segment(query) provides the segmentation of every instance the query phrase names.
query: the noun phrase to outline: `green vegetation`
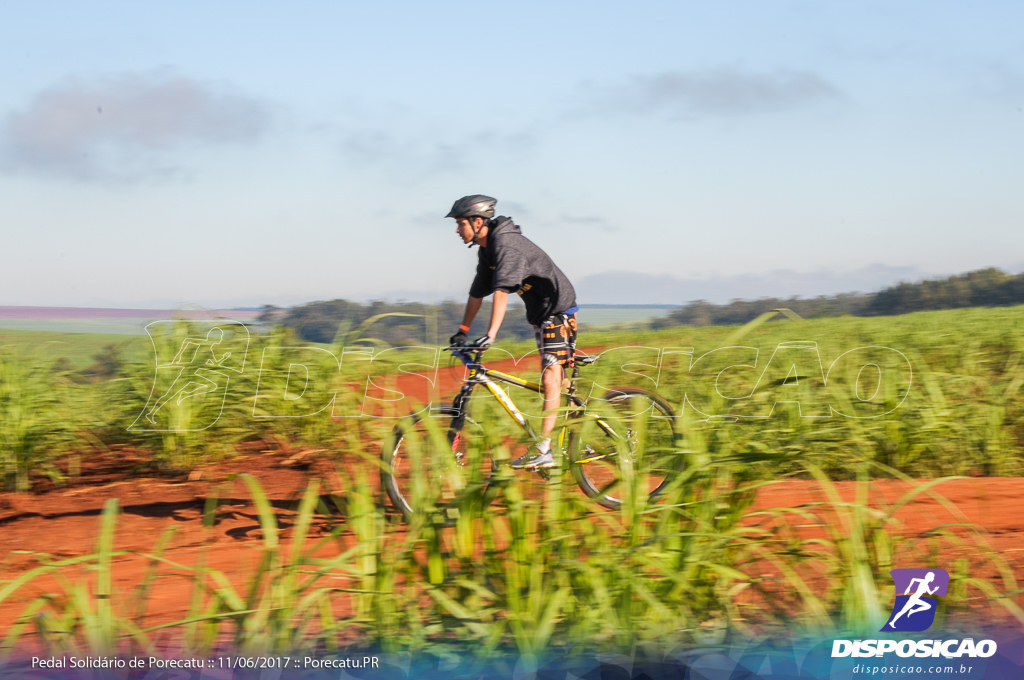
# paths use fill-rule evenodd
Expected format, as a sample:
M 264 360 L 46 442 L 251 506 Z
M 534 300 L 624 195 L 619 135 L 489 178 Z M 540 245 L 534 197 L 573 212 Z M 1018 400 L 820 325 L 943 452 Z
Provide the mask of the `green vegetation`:
M 325 344 L 336 342 L 340 329 L 359 327 L 374 318 L 373 334 L 378 341 L 397 346 L 420 343 L 437 344 L 445 343 L 462 321 L 465 303 L 447 302 L 436 305 L 417 303 L 388 303 L 375 301 L 365 305 L 344 300 L 333 300 L 306 304 L 286 310 L 267 308 L 260 317 L 261 324 L 280 325 L 294 330 L 302 341 Z M 503 338 L 520 340 L 533 337 L 533 330 L 524 320 L 516 307 L 522 307 L 517 298 L 509 301 L 512 308 L 502 329 Z M 490 301 L 486 300 L 479 312 L 475 327 L 484 329 L 477 334 L 482 335 L 486 330 L 481 324 L 490 318 Z
M 150 572 L 129 596 L 111 601 L 117 505 L 111 503 L 101 519 L 95 554 L 66 561 L 38 555 L 39 566 L 0 586 L 0 604 L 25 601 L 20 619 L 1 643 L 8 653 L 31 631 L 54 653 L 152 650 L 159 630 L 196 656 L 225 643 L 250 654 L 368 645 L 466 662 L 498 650 L 513 651 L 528 662 L 545 654 L 643 650 L 654 654 L 666 644 L 717 644 L 777 630 L 812 635 L 877 631 L 892 596 L 888 570 L 929 551 L 956 549 L 950 600 L 955 607 L 995 606 L 1024 625 L 1020 587 L 1011 571 L 973 526 L 938 526 L 914 539 L 902 539 L 896 511 L 913 497 L 925 495 L 942 504 L 942 479 L 957 475 L 1020 475 L 1024 466 L 1024 339 L 1014 330 L 1024 326 L 1024 306 L 919 313 L 877 318 L 755 320 L 744 326 L 587 334 L 582 346 L 603 347 L 603 359 L 586 371 L 581 390 L 630 385 L 655 389 L 675 406 L 686 441 L 686 468 L 653 507 L 627 489 L 620 511 L 597 509 L 566 476 L 509 475 L 489 509 L 467 504 L 452 529 L 425 512 L 404 528 L 370 483 L 394 421 L 371 416 L 375 406 L 391 416 L 407 413 L 414 401 L 365 401 L 366 391 L 395 389 L 392 375 L 428 367 L 436 355 L 423 349 L 385 350 L 373 323 L 409 321 L 409 317 L 383 317 L 363 326 L 336 327 L 330 344 L 309 345 L 284 328 L 250 336 L 245 370 L 210 363 L 227 350 L 199 355 L 197 378 L 173 382 L 184 373 L 166 357 L 207 332 L 182 325 L 154 338 L 166 376 L 151 357 L 95 343 L 95 357 L 75 371 L 42 348 L 8 348 L 0 357 L 0 457 L 6 488 L 24 488 L 45 474 L 58 483 L 73 481 L 76 456 L 120 443 L 151 454 L 150 470 L 180 471 L 233 453 L 237 442 L 254 437 L 326 450 L 349 485 L 342 498 L 323 497 L 315 480 L 284 521 L 253 480 L 244 479 L 263 528 L 258 565 L 241 586 L 204 562 L 173 565 L 163 554 L 169 537 L 154 539 Z M 812 505 L 755 512 L 750 507 L 760 487 L 786 477 L 801 477 L 819 485 L 825 500 Z M 146 622 L 147 600 L 161 580 L 185 574 L 193 584 L 187 617 L 158 627 Z M 902 479 L 905 495 L 889 506 L 866 494 L 843 498 L 837 480 Z M 191 389 L 214 373 L 227 380 L 217 389 L 151 408 L 175 384 Z M 334 525 L 327 535 L 313 541 L 312 523 Z M 512 433 L 497 425 L 487 432 L 493 443 Z M 205 520 L 212 527 L 219 506 L 213 496 Z M 529 352 L 526 344 L 503 346 L 516 356 Z M 58 584 L 38 596 L 39 579 Z M 976 579 L 978 566 L 1000 580 Z M 160 426 L 145 426 L 148 411 Z
M 27 349 L 31 348 L 35 353 L 33 358 L 37 361 L 51 361 L 62 360 L 61 366 L 71 371 L 81 371 L 88 368 L 98 361 L 97 354 L 108 348 L 107 352 L 122 351 L 129 348 L 135 352 L 138 360 L 144 360 L 150 351 L 144 337 L 130 337 L 122 335 L 71 332 L 65 333 L 59 332 L 16 330 L 0 330 L 0 347 Z
M 583 370 L 582 391 L 631 386 L 657 390 L 682 415 L 686 436 L 723 456 L 736 452 L 760 452 L 766 456 L 759 469 L 764 479 L 803 471 L 802 465 L 810 461 L 835 478 L 847 478 L 857 462 L 872 461 L 920 478 L 953 475 L 1016 475 L 1024 472 L 1024 338 L 1013 331 L 1024 323 L 1024 307 L 925 312 L 880 318 L 789 319 L 765 324 L 763 316 L 744 326 L 585 333 L 581 347 L 602 347 L 602 361 Z M 342 452 L 362 449 L 385 436 L 391 424 L 372 415 L 401 416 L 417 408 L 417 401 L 404 398 L 393 376 L 423 370 L 422 390 L 439 375 L 455 378 L 458 372 L 420 340 L 408 349 L 391 349 L 377 337 L 378 324 L 421 322 L 421 318 L 393 315 L 374 317 L 358 327 L 340 325 L 331 344 L 311 345 L 281 326 L 234 348 L 246 360 L 231 371 L 204 364 L 206 353 L 190 363 L 154 370 L 153 345 L 142 338 L 121 346 L 84 335 L 76 339 L 77 370 L 56 352 L 62 345 L 42 342 L 34 334 L 29 343 L 0 350 L 0 458 L 5 488 L 27 488 L 33 475 L 46 474 L 57 482 L 74 473 L 76 457 L 119 444 L 152 453 L 152 469 L 178 472 L 233 453 L 236 443 L 253 438 Z M 183 322 L 155 340 L 165 365 L 189 335 L 205 335 Z M 533 343 L 504 343 L 487 354 L 490 361 L 529 355 Z M 151 424 L 143 416 L 161 399 L 166 400 Z M 517 371 L 530 374 L 534 367 L 529 356 Z M 434 395 L 439 404 L 451 395 Z
M 829 500 L 810 506 L 752 513 L 749 506 L 759 486 L 741 456 L 693 467 L 672 486 L 657 507 L 625 502 L 620 512 L 596 511 L 556 475 L 545 482 L 523 481 L 507 485 L 502 510 L 467 509 L 453 529 L 441 529 L 425 513 L 397 532 L 363 474 L 357 475 L 342 506 L 328 507 L 315 479 L 291 510 L 275 510 L 254 478 L 244 476 L 220 490 L 225 496 L 242 480 L 256 508 L 262 533 L 254 568 L 247 549 L 238 556 L 246 577 L 242 583 L 210 565 L 205 551 L 194 564 L 177 564 L 163 555 L 174 528 L 155 540 L 151 552 L 140 555 L 151 565 L 140 582 L 115 599 L 109 596 L 125 553 L 113 551 L 117 521 L 117 500 L 109 501 L 102 516 L 94 555 L 60 560 L 36 554 L 39 566 L 0 586 L 0 605 L 21 601 L 21 615 L 0 642 L 0 663 L 15 651 L 24 637 L 34 633 L 50 654 L 160 653 L 159 645 L 196 658 L 225 648 L 244 655 L 336 652 L 350 646 L 429 657 L 464 666 L 491 662 L 495 652 L 511 652 L 527 666 L 548 654 L 620 653 L 658 656 L 674 645 L 722 645 L 779 630 L 793 636 L 875 635 L 892 599 L 887 570 L 921 555 L 916 541 L 900 539 L 895 511 L 912 496 L 926 495 L 942 503 L 941 482 L 914 484 L 893 507 L 868 506 L 865 493 L 845 500 L 821 471 L 809 468 Z M 968 576 L 959 560 L 948 599 L 952 608 L 980 607 L 1024 623 L 1018 586 L 1010 569 L 971 527 L 936 527 L 926 535 L 932 544 L 946 539 L 1001 576 L 1002 587 Z M 192 586 L 186 613 L 180 620 L 156 624 L 147 621 L 148 602 L 164 580 L 185 577 Z M 325 511 L 337 521 L 328 535 L 313 540 L 310 527 L 326 522 Z M 218 511 L 218 495 L 208 500 L 204 524 L 213 527 Z M 37 582 L 55 582 L 40 596 Z M 709 458 L 709 451 L 693 451 L 694 459 Z
M 1008 306 L 1024 303 L 1024 274 L 1012 276 L 994 268 L 988 268 L 938 280 L 931 280 L 913 284 L 905 282 L 875 294 L 863 312 L 867 315 L 886 315 L 903 314 L 918 310 L 950 309 L 983 306 Z
M 72 439 L 71 421 L 73 396 L 65 372 L 60 369 L 58 362 L 34 362 L 25 354 L 2 348 L 0 352 L 0 489 L 29 490 L 31 472 L 46 474 L 56 479 L 60 478 L 55 462 L 69 452 Z
M 652 321 L 650 327 L 654 329 L 685 325 L 697 326 L 743 324 L 768 311 L 780 308 L 789 308 L 803 318 L 820 318 L 846 315 L 877 316 L 905 314 L 914 312 L 986 306 L 996 307 L 1024 304 L 1024 274 L 1012 276 L 992 267 L 939 280 L 929 280 L 916 283 L 903 282 L 873 294 L 852 293 L 806 299 L 798 298 L 765 298 L 757 300 L 736 300 L 728 304 L 717 305 L 704 301 L 692 302 L 662 318 Z

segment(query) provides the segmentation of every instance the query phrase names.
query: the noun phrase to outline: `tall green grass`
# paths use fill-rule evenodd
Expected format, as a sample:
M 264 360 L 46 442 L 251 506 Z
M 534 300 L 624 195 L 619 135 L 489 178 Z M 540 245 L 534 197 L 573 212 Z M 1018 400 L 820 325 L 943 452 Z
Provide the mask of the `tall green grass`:
M 284 391 L 285 360 L 235 379 L 218 423 L 200 433 L 123 432 L 151 396 L 153 365 L 129 360 L 119 376 L 85 382 L 45 359 L 9 352 L 0 357 L 0 462 L 7 487 L 25 489 L 41 471 L 60 481 L 68 454 L 115 440 L 151 450 L 155 468 L 180 469 L 226 454 L 243 437 L 325 450 L 345 482 L 344 501 L 325 496 L 314 480 L 286 519 L 251 477 L 242 479 L 260 518 L 261 540 L 241 548 L 255 553 L 257 566 L 242 584 L 201 557 L 196 564 L 177 564 L 166 556 L 171 534 L 158 537 L 147 556 L 148 572 L 130 597 L 110 597 L 120 554 L 114 551 L 116 503 L 103 511 L 94 554 L 64 561 L 38 555 L 39 566 L 0 586 L 0 604 L 25 601 L 20 617 L 3 638 L 5 654 L 30 637 L 54 652 L 101 653 L 171 644 L 198 654 L 225 646 L 249 654 L 339 650 L 355 644 L 453 659 L 483 659 L 495 651 L 514 651 L 527 665 L 552 652 L 663 650 L 673 645 L 718 644 L 775 630 L 819 635 L 876 630 L 893 598 L 887 571 L 927 555 L 953 566 L 948 611 L 991 605 L 1024 624 L 1020 586 L 1004 560 L 988 546 L 983 533 L 964 522 L 935 527 L 924 536 L 905 538 L 897 513 L 916 496 L 941 499 L 941 479 L 964 474 L 1020 474 L 1022 465 L 1024 341 L 1006 329 L 1021 325 L 1024 308 L 930 313 L 883 319 L 784 320 L 742 329 L 683 329 L 640 335 L 591 334 L 582 344 L 694 347 L 693 357 L 734 342 L 759 349 L 759 368 L 781 343 L 813 340 L 827 372 L 830 361 L 853 347 L 885 344 L 908 355 L 915 377 L 909 391 L 886 385 L 876 401 L 887 416 L 863 419 L 802 417 L 834 406 L 848 413 L 851 390 L 826 390 L 819 375 L 804 372 L 792 386 L 786 373 L 753 390 L 761 370 L 716 372 L 684 362 L 658 367 L 648 351 L 613 353 L 586 371 L 580 394 L 625 385 L 654 388 L 676 405 L 685 439 L 685 466 L 655 505 L 645 502 L 642 475 L 623 462 L 624 502 L 618 511 L 601 510 L 581 494 L 570 476 L 497 473 L 497 496 L 489 506 L 468 495 L 453 526 L 430 508 L 401 525 L 374 486 L 381 445 L 394 421 L 367 417 L 262 418 L 256 388 Z M 787 476 L 816 483 L 825 500 L 807 507 L 751 511 L 759 488 Z M 341 370 L 324 356 L 325 390 L 337 393 L 342 412 L 359 415 L 361 382 L 370 370 L 385 374 L 395 366 L 367 367 L 343 361 Z M 150 597 L 166 579 L 185 576 L 191 587 L 186 617 L 160 626 L 148 625 Z M 497 410 L 482 410 L 485 435 L 472 440 L 476 455 L 510 458 L 514 431 Z M 700 414 L 758 413 L 791 386 L 803 413 L 783 404 L 770 418 L 706 419 Z M 889 506 L 868 491 L 877 478 L 901 479 L 909 490 Z M 253 341 L 251 357 L 291 340 L 280 332 Z M 205 523 L 212 532 L 218 507 L 215 494 L 208 505 Z M 843 498 L 838 481 L 855 482 L 857 497 Z M 416 483 L 429 495 L 432 484 L 423 465 Z M 978 577 L 978 568 L 996 574 L 994 581 Z M 836 377 L 849 388 L 857 375 Z
M 30 473 L 46 475 L 55 480 L 60 480 L 62 476 L 54 462 L 70 450 L 74 441 L 76 413 L 74 407 L 76 394 L 71 383 L 56 361 L 38 360 L 38 354 L 9 348 L 0 348 L 0 490 L 28 490 L 31 485 Z
M 877 631 L 893 596 L 887 571 L 921 555 L 919 539 L 901 534 L 896 514 L 913 497 L 924 495 L 942 502 L 939 483 L 909 483 L 908 491 L 891 506 L 881 505 L 863 491 L 845 500 L 824 472 L 809 469 L 827 500 L 813 506 L 754 512 L 750 505 L 763 483 L 750 478 L 748 461 L 741 455 L 688 470 L 656 505 L 624 503 L 619 512 L 600 509 L 578 492 L 568 475 L 508 478 L 495 507 L 466 506 L 454 527 L 447 528 L 420 512 L 408 526 L 390 520 L 366 474 L 356 476 L 341 508 L 325 504 L 318 481 L 312 481 L 290 511 L 271 501 L 253 477 L 241 477 L 259 517 L 260 539 L 239 546 L 240 560 L 252 553 L 256 563 L 241 580 L 211 566 L 204 551 L 193 565 L 175 562 L 166 555 L 172 532 L 157 538 L 146 558 L 149 568 L 135 589 L 112 596 L 118 567 L 126 553 L 115 551 L 118 503 L 111 499 L 100 518 L 95 554 L 60 561 L 38 554 L 39 566 L 0 586 L 0 607 L 22 601 L 21 614 L 0 643 L 0 660 L 33 643 L 54 654 L 168 653 L 205 654 L 220 650 L 249 655 L 335 652 L 366 647 L 467 665 L 493 663 L 494 653 L 505 653 L 526 668 L 553 654 L 620 653 L 659 656 L 676 647 L 730 644 L 769 634 L 829 636 Z M 995 606 L 1022 625 L 1021 592 L 1010 569 L 977 532 L 936 525 L 929 534 L 937 555 L 955 555 L 949 610 Z M 189 581 L 188 611 L 180 621 L 149 625 L 149 598 L 169 579 Z M 979 563 L 998 568 L 999 580 L 985 580 L 969 573 Z M 210 495 L 204 521 L 210 531 L 215 526 L 219 496 Z
M 917 477 L 1024 474 L 1024 339 L 1008 330 L 1024 323 L 1024 307 L 931 312 L 881 318 L 782 319 L 735 328 L 681 328 L 645 333 L 590 332 L 581 337 L 581 344 L 615 350 L 595 366 L 585 369 L 581 389 L 630 386 L 654 388 L 687 417 L 729 414 L 741 416 L 736 422 L 707 422 L 705 435 L 712 444 L 774 453 L 760 465 L 763 479 L 805 472 L 799 461 L 809 456 L 827 473 L 840 479 L 862 461 L 876 462 Z M 6 488 L 28 488 L 35 474 L 48 474 L 57 481 L 72 467 L 63 457 L 121 444 L 150 452 L 153 469 L 180 472 L 233 453 L 239 441 L 256 438 L 279 448 L 304 447 L 336 452 L 361 450 L 385 428 L 368 414 L 388 403 L 365 401 L 364 388 L 369 377 L 385 389 L 401 361 L 418 361 L 413 352 L 373 355 L 385 347 L 371 345 L 373 328 L 341 329 L 337 344 L 308 351 L 315 380 L 302 399 L 286 399 L 290 357 L 272 348 L 301 346 L 283 329 L 252 338 L 244 374 L 232 375 L 226 398 L 187 399 L 175 408 L 165 407 L 160 428 L 129 427 L 167 386 L 160 383 L 152 396 L 154 369 L 150 348 L 126 345 L 114 376 L 87 375 L 53 357 L 60 344 L 8 348 L 0 358 L 0 461 Z M 908 357 L 913 375 L 909 389 L 889 381 L 869 405 L 851 403 L 860 379 L 854 366 L 823 379 L 832 362 L 847 351 L 864 346 L 890 346 Z M 796 341 L 815 343 L 797 367 L 805 375 L 787 376 L 788 363 L 761 375 L 778 346 Z M 729 369 L 727 360 L 688 363 L 718 348 L 739 345 L 755 349 L 757 365 Z M 691 347 L 692 353 L 658 363 L 660 347 Z M 171 352 L 192 329 L 183 321 L 165 342 Z M 870 414 L 873 407 L 880 417 L 849 418 L 831 412 Z M 740 363 L 749 362 L 749 350 L 730 350 Z M 81 363 L 85 345 L 74 345 L 76 361 Z M 334 403 L 321 409 L 331 393 L 338 395 Z M 513 354 L 525 354 L 530 347 L 517 345 Z M 533 372 L 529 359 L 519 370 Z M 532 395 L 515 395 L 528 405 Z

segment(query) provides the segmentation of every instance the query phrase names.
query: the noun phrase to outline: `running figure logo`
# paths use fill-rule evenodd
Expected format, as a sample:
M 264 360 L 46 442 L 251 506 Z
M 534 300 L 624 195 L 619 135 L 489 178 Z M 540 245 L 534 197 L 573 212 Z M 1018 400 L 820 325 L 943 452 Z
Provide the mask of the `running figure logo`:
M 919 632 L 928 629 L 934 621 L 938 603 L 938 598 L 946 596 L 949 583 L 949 575 L 944 569 L 895 569 L 890 572 L 896 587 L 896 597 L 891 616 L 881 631 Z
M 175 331 L 180 329 L 180 321 L 158 321 L 148 325 L 146 329 L 153 343 L 157 361 L 152 392 L 144 410 L 128 429 L 156 431 L 198 431 L 210 427 L 219 419 L 223 408 L 231 373 L 242 374 L 249 341 L 248 331 L 243 324 L 233 321 L 192 323 L 187 337 L 175 336 Z M 188 407 L 188 416 L 184 418 L 183 406 Z

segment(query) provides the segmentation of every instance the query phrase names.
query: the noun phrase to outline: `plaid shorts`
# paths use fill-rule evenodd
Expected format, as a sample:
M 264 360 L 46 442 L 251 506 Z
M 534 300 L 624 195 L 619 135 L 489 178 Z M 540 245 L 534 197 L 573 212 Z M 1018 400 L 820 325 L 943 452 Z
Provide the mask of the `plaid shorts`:
M 540 327 L 534 326 L 535 336 L 541 359 L 542 370 L 549 366 L 560 365 L 567 371 L 573 368 L 577 334 L 577 323 L 575 313 L 569 314 L 561 313 L 550 316 Z

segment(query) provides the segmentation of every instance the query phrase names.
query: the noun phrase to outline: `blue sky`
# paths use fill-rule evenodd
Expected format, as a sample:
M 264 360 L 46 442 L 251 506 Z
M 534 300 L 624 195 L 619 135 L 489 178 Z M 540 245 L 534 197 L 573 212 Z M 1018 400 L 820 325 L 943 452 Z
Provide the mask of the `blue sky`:
M 1018 3 L 888 2 L 838 3 L 791 2 L 507 3 L 211 3 L 0 3 L 0 197 L 0 221 L 8 248 L 0 277 L 0 305 L 146 306 L 291 304 L 315 299 L 463 298 L 476 254 L 462 246 L 445 214 L 455 197 L 487 192 L 576 282 L 581 302 L 677 302 L 877 289 L 892 282 L 995 266 L 1014 272 L 1024 269 L 1024 163 L 1024 12 Z

